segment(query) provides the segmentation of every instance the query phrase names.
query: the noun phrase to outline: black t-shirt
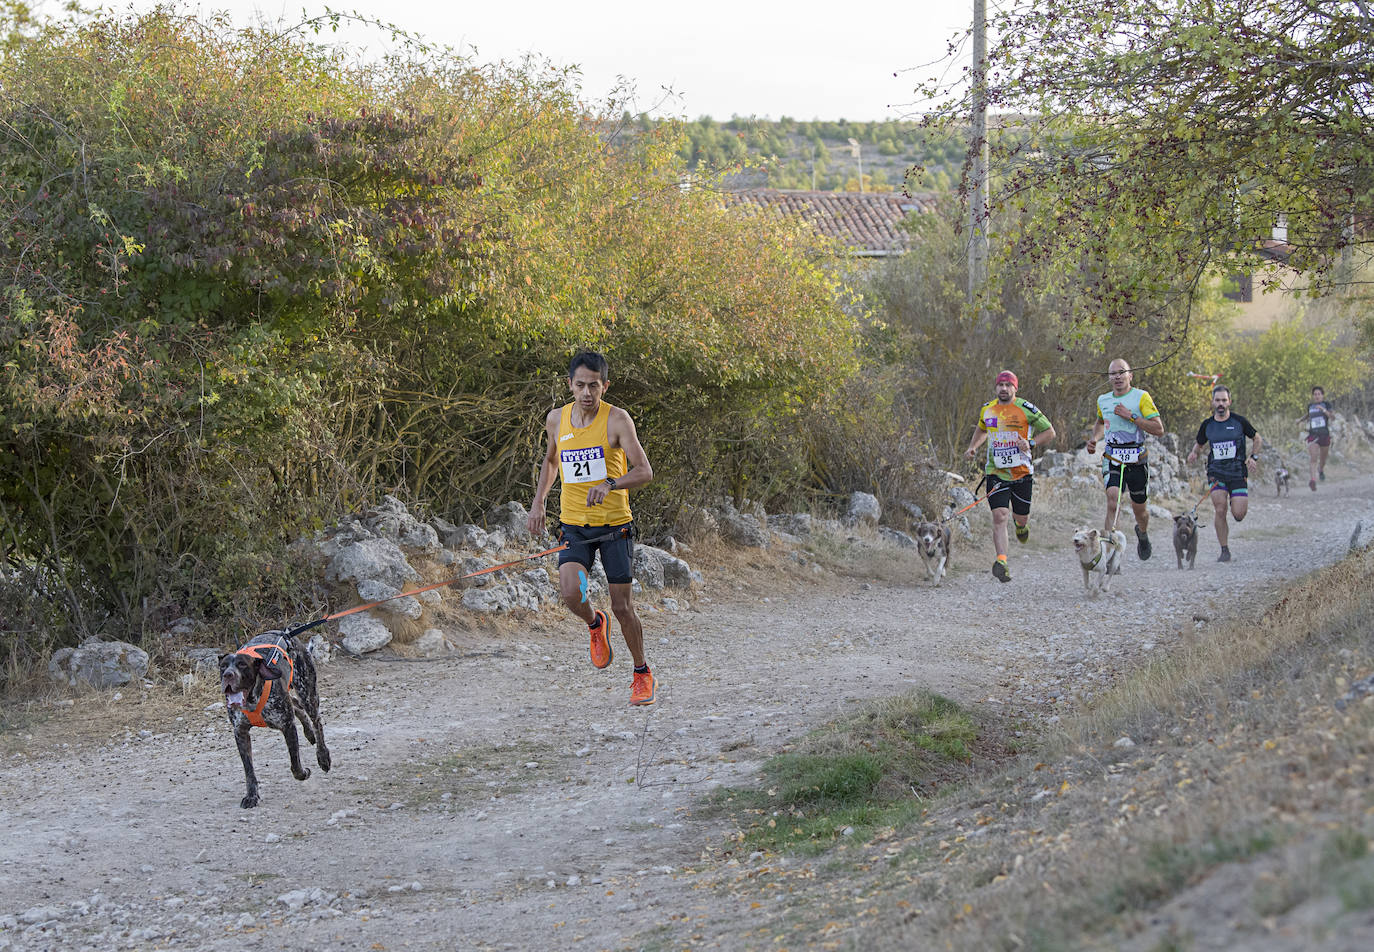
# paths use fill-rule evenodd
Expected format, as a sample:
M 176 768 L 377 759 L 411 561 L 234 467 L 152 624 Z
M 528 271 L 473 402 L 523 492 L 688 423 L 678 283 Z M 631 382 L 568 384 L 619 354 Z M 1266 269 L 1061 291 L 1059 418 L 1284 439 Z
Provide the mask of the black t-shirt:
M 1246 474 L 1245 463 L 1247 455 L 1246 438 L 1254 439 L 1258 433 L 1246 418 L 1232 412 L 1225 421 L 1218 421 L 1213 416 L 1204 421 L 1198 430 L 1196 441 L 1198 445 L 1209 444 L 1207 474 L 1231 477 L 1241 477 Z
M 1329 436 L 1329 426 L 1332 407 L 1328 401 L 1324 400 L 1310 403 L 1308 409 L 1308 431 L 1311 436 Z

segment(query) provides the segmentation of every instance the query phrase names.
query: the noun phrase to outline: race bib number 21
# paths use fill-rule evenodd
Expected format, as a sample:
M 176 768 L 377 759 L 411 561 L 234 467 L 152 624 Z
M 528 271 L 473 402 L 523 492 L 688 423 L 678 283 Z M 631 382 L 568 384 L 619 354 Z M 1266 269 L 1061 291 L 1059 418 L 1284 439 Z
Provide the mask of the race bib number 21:
M 587 448 L 562 450 L 560 454 L 562 481 L 566 483 L 589 483 L 603 481 L 608 477 L 603 446 L 595 446 Z

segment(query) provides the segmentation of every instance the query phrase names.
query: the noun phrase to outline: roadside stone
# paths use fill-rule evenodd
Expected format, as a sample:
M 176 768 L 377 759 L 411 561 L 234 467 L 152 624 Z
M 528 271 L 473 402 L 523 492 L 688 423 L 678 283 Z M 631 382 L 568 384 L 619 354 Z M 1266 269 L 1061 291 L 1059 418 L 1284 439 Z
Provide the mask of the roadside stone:
M 334 646 L 325 635 L 318 633 L 312 636 L 306 646 L 307 650 L 316 664 L 325 664 L 334 660 L 335 652 Z
M 768 528 L 802 539 L 810 538 L 813 528 L 813 519 L 809 513 L 773 514 L 768 517 Z
M 881 538 L 894 545 L 905 548 L 916 548 L 917 544 L 914 538 L 905 533 L 886 526 L 879 526 L 878 533 Z
M 399 499 L 389 494 L 383 497 L 383 502 L 367 513 L 364 518 L 364 524 L 379 536 L 401 546 L 436 553 L 440 547 L 438 534 L 434 528 L 416 519 Z
M 450 649 L 446 638 L 441 630 L 436 628 L 429 628 L 411 645 L 415 650 L 424 655 L 430 656 L 444 654 Z
M 419 601 L 413 596 L 398 598 L 392 597 L 400 594 L 400 590 L 377 580 L 368 580 L 357 584 L 358 596 L 365 602 L 378 601 L 389 598 L 376 608 L 382 611 L 416 620 L 422 616 L 424 610 Z
M 843 522 L 849 526 L 876 526 L 881 519 L 882 511 L 876 496 L 863 492 L 853 492 L 850 497 L 848 508 Z
M 378 581 L 389 586 L 396 591 L 402 590 L 408 583 L 419 581 L 420 575 L 408 562 L 400 549 L 393 541 L 374 536 L 356 541 L 340 548 L 327 567 L 326 576 L 327 581 L 360 583 Z
M 142 649 L 124 641 L 103 641 L 88 639 L 76 648 L 63 648 L 54 653 L 48 665 L 50 679 L 74 687 L 89 687 L 99 689 L 123 686 L 146 675 L 149 664 L 149 655 Z
M 720 531 L 725 540 L 740 546 L 752 548 L 768 548 L 770 543 L 767 532 L 755 516 L 732 511 L 723 513 L 719 518 Z
M 522 504 L 516 501 L 510 501 L 488 511 L 485 520 L 489 530 L 499 530 L 505 539 L 514 542 L 523 542 L 532 536 L 527 527 L 528 512 Z
M 393 637 L 391 631 L 379 620 L 365 612 L 343 618 L 339 622 L 339 628 L 342 638 L 341 644 L 345 651 L 356 656 L 379 650 L 389 644 Z
M 189 663 L 193 672 L 198 673 L 206 673 L 218 671 L 218 660 L 221 653 L 218 649 L 203 647 L 185 648 L 181 653 L 182 657 Z

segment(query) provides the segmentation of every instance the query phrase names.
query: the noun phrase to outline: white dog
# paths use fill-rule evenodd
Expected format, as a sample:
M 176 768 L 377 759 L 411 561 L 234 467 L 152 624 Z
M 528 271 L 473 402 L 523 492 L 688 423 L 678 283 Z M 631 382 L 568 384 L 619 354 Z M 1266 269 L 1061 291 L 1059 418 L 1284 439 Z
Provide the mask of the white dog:
M 919 523 L 914 529 L 917 546 L 927 570 L 928 578 L 938 585 L 945 572 L 950 550 L 951 532 L 950 526 L 927 521 Z
M 1077 530 L 1073 537 L 1073 544 L 1082 569 L 1085 588 L 1092 597 L 1109 589 L 1111 575 L 1120 574 L 1123 555 L 1127 541 L 1125 533 L 1115 529 L 1109 538 L 1104 538 L 1102 533 L 1094 528 L 1083 527 Z

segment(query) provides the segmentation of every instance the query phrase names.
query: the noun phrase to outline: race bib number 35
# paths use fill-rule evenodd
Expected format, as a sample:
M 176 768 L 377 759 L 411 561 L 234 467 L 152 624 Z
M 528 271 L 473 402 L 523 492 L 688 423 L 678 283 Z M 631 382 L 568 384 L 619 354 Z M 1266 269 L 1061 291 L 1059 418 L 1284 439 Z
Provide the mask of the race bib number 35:
M 1016 466 L 1026 464 L 1030 460 L 1019 450 L 1018 443 L 1021 437 L 1017 431 L 997 431 L 992 434 L 991 443 L 993 465 L 999 469 L 1010 469 Z
M 562 481 L 566 483 L 587 483 L 603 481 L 608 477 L 603 446 L 596 446 L 588 448 L 562 450 L 560 454 Z
M 1235 441 L 1224 441 L 1212 443 L 1212 449 L 1213 459 L 1218 461 L 1236 459 L 1237 445 Z

